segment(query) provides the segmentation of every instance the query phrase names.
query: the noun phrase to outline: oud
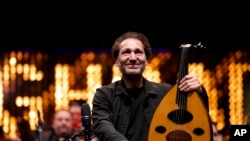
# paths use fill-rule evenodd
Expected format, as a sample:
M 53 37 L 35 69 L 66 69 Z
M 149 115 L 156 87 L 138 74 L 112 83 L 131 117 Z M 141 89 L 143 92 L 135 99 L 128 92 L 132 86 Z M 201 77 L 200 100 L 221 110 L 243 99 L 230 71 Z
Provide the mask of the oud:
M 179 72 L 178 80 L 177 84 L 172 87 L 170 91 L 166 94 L 160 102 L 155 111 L 150 125 L 149 132 L 148 141 L 213 141 L 212 135 L 212 131 L 211 120 L 208 111 L 207 107 L 200 96 L 198 92 L 194 91 L 190 92 L 184 92 L 179 90 L 178 87 L 180 81 L 188 72 L 188 59 L 189 49 L 192 47 L 204 47 L 200 43 L 196 45 L 188 44 L 182 44 L 180 47 L 182 48 L 180 65 Z

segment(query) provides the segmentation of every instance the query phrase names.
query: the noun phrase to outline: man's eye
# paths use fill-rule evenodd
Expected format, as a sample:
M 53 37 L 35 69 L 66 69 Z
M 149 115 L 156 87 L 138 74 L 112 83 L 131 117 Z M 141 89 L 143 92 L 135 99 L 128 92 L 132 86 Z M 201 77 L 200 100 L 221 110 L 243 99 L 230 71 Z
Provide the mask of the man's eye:
M 122 54 L 129 54 L 131 52 L 127 51 L 123 51 L 125 52 L 122 52 Z
M 143 51 L 137 51 L 134 53 L 139 54 L 143 54 Z

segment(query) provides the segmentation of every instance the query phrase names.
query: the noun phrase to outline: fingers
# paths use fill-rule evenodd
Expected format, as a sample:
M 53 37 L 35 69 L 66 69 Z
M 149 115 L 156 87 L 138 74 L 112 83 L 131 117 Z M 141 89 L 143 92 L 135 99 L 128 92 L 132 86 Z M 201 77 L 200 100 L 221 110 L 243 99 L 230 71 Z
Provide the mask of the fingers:
M 189 92 L 195 90 L 199 91 L 201 87 L 201 85 L 197 77 L 193 75 L 187 75 L 180 81 L 179 85 L 179 89 L 182 91 Z

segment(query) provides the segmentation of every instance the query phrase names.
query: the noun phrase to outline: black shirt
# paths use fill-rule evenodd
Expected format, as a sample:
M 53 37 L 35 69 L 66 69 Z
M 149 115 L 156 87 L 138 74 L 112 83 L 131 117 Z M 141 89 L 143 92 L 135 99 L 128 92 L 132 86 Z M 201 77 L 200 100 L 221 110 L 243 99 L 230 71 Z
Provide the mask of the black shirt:
M 143 110 L 143 103 L 145 95 L 144 88 L 134 88 L 130 89 L 126 89 L 127 94 L 129 95 L 130 101 L 131 119 L 130 117 L 129 122 L 128 129 L 125 135 L 129 141 L 136 141 L 143 140 L 141 141 L 147 140 L 147 138 L 149 126 L 144 115 Z

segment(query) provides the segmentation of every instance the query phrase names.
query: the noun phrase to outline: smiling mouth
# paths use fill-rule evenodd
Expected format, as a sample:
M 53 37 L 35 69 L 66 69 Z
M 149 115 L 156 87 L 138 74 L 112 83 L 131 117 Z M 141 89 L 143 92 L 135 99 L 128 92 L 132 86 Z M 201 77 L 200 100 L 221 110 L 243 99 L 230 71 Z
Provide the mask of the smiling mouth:
M 139 65 L 135 64 L 129 64 L 131 65 L 127 65 L 127 68 L 133 69 L 137 69 Z

